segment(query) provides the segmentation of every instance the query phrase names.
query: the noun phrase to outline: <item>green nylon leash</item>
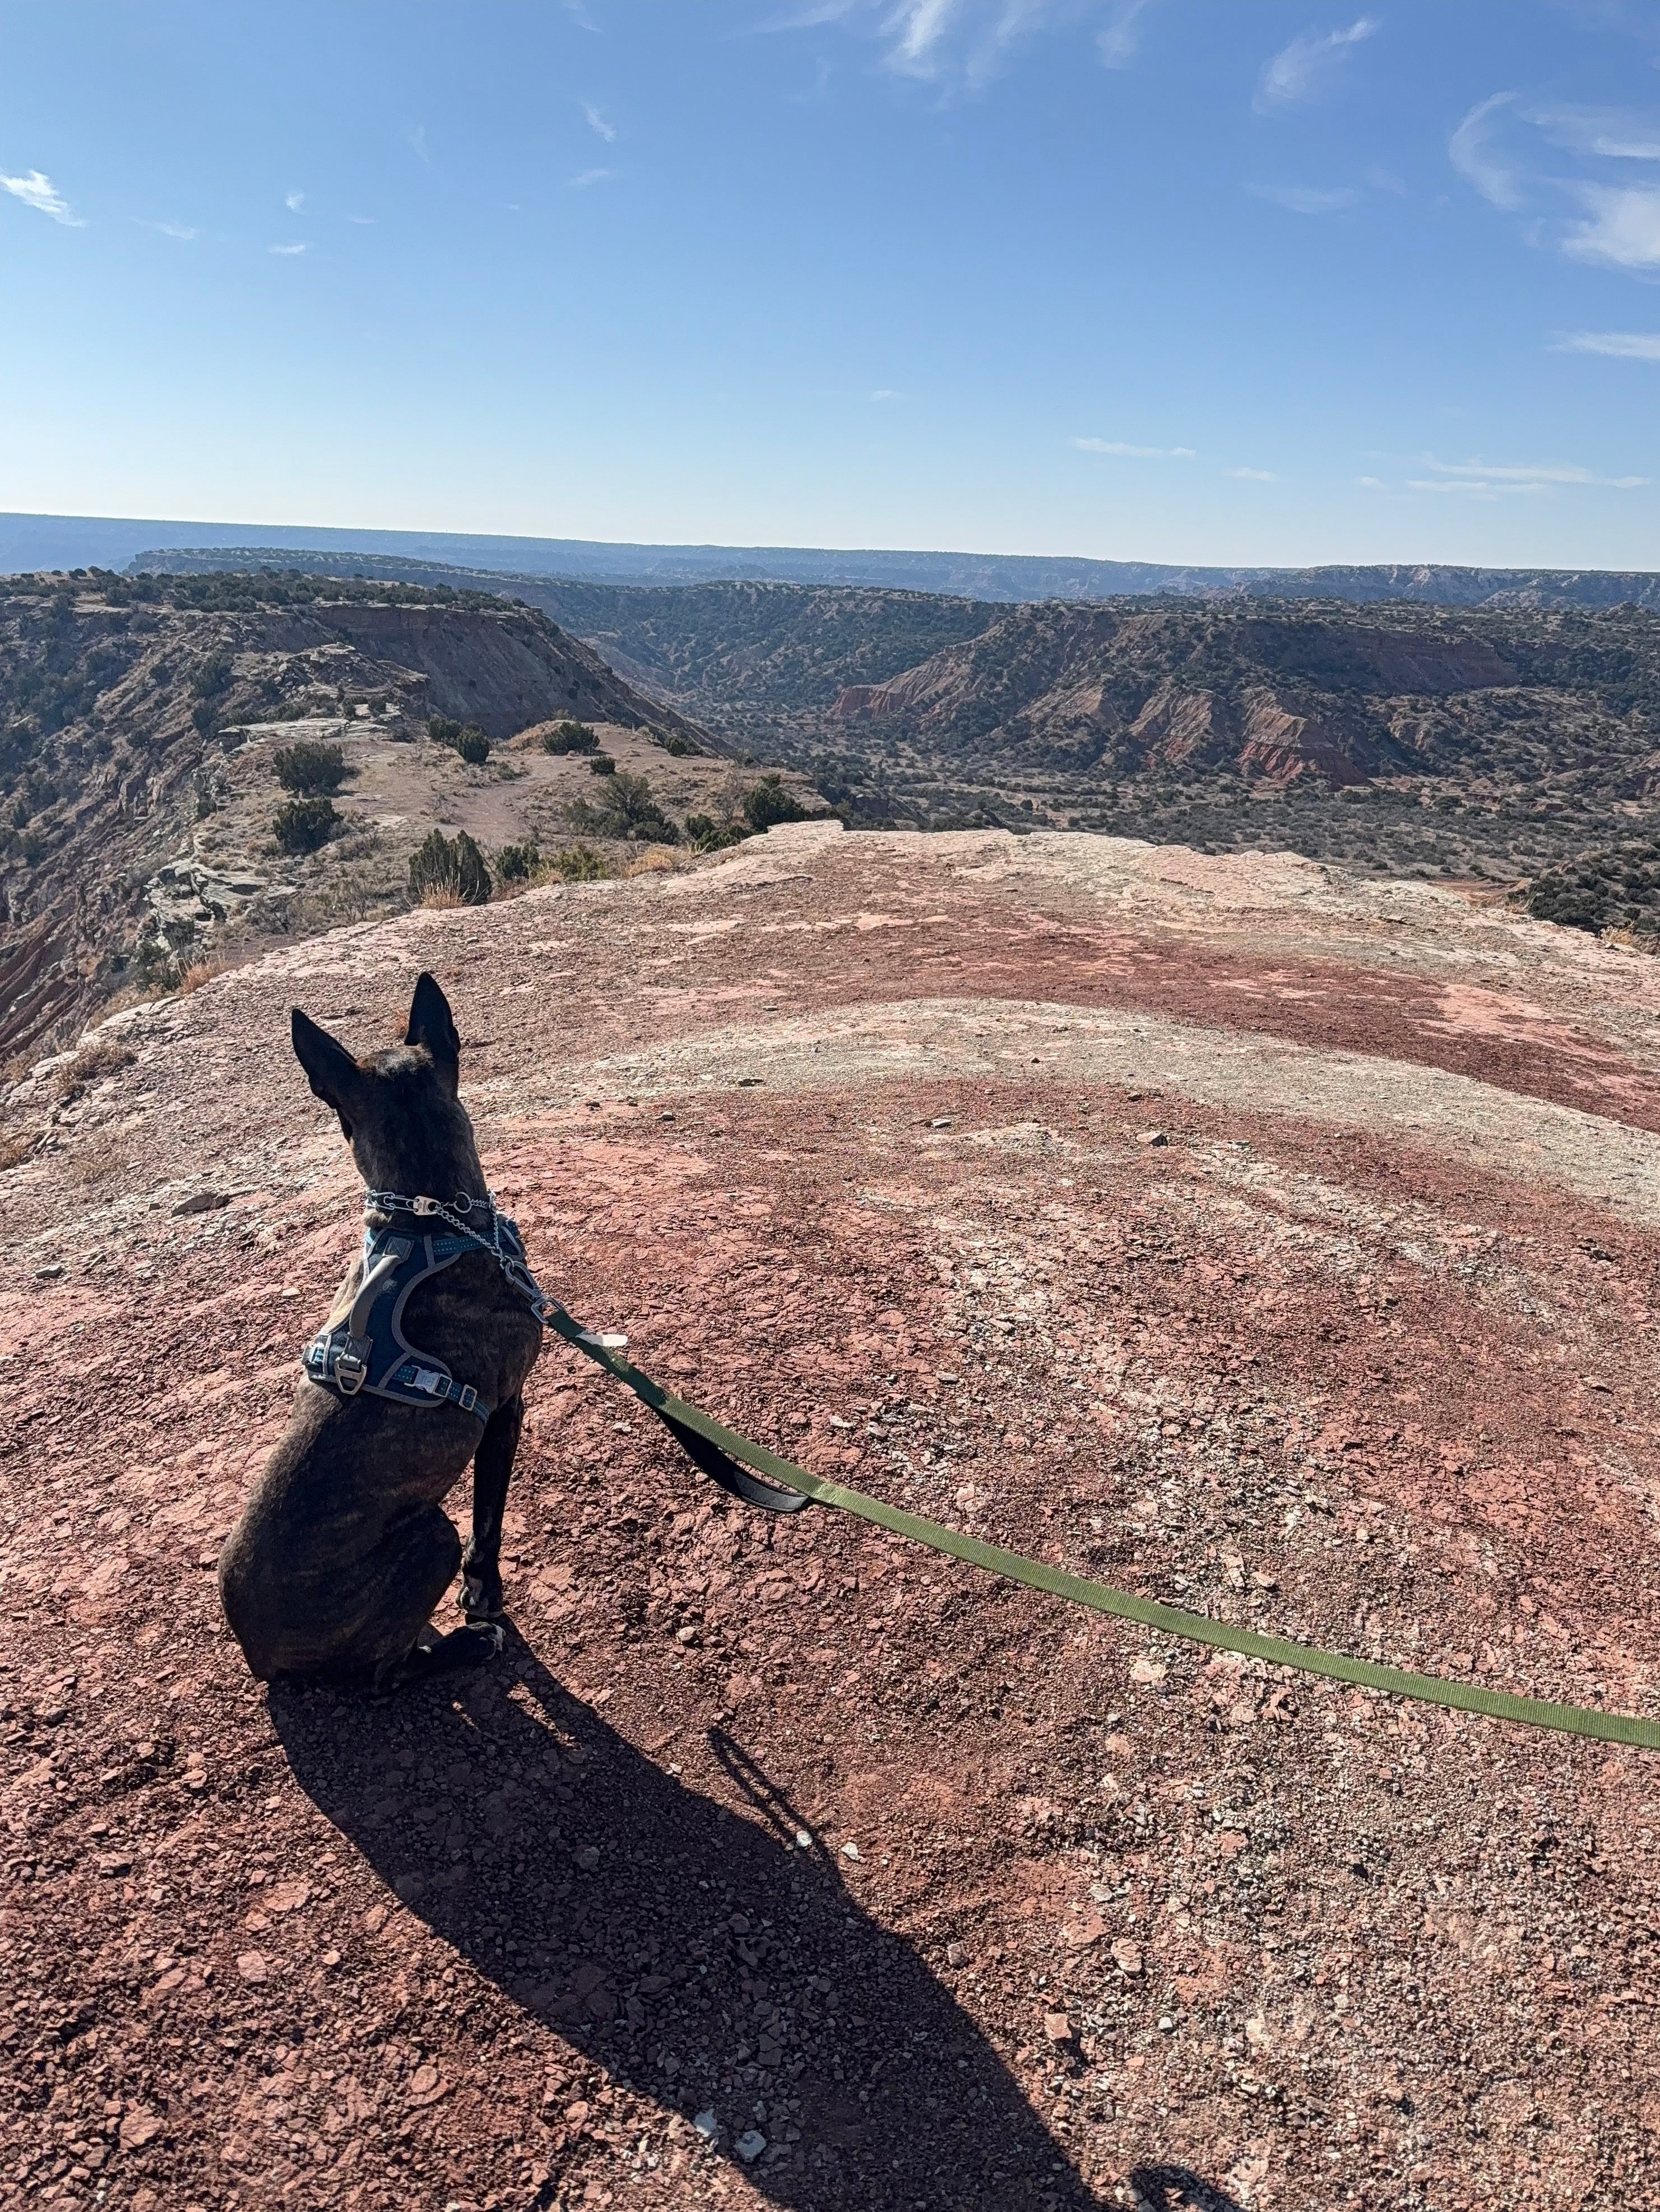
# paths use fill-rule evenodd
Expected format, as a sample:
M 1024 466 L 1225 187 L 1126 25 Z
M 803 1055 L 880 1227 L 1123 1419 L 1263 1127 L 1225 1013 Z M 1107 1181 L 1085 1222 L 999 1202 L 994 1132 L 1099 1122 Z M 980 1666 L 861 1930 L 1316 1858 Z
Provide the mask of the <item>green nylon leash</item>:
M 551 1304 L 540 1316 L 549 1328 L 608 1371 L 674 1430 L 687 1430 L 726 1455 L 787 1488 L 986 1571 L 1105 1614 L 1134 1621 L 1163 1633 L 1390 1695 L 1596 1740 L 1660 1750 L 1660 1721 L 1528 1698 L 1472 1684 L 1409 1672 L 1252 1631 L 1133 1595 L 987 1543 L 812 1474 L 736 1433 L 654 1382 Z

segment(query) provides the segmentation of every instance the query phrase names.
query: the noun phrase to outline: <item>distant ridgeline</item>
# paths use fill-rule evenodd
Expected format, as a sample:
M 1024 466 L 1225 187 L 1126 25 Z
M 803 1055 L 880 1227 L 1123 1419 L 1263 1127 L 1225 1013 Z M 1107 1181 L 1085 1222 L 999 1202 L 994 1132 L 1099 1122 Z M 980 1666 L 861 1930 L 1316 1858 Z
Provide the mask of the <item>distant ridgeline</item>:
M 1295 568 L 1199 567 L 1050 556 L 781 548 L 660 547 L 580 541 L 410 537 L 403 544 L 387 543 L 393 533 L 320 533 L 313 545 L 195 546 L 139 551 L 130 568 L 179 573 L 265 567 L 427 582 L 494 577 L 494 586 L 550 580 L 653 586 L 731 581 L 860 586 L 1011 603 L 1055 599 L 1095 600 L 1158 594 L 1218 599 L 1329 599 L 1359 604 L 1403 602 L 1463 607 L 1600 608 L 1631 604 L 1660 610 L 1660 573 L 1462 568 L 1440 564 L 1350 565 Z

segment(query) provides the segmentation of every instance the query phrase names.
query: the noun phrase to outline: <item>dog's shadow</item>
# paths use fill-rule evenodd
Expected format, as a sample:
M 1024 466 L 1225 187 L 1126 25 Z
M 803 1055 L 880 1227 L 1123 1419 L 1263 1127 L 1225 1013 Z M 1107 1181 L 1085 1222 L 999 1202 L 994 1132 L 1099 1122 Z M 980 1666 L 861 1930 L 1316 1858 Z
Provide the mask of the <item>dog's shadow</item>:
M 806 1826 L 735 1742 L 716 1733 L 710 1745 L 751 1808 L 748 1817 L 727 1809 L 644 1755 L 555 1680 L 512 1638 L 501 1662 L 456 1684 L 435 1683 L 380 1708 L 331 1692 L 272 1686 L 271 1715 L 301 1785 L 418 1917 L 477 1970 L 617 2082 L 686 2117 L 715 2114 L 717 2153 L 741 2162 L 751 2185 L 775 2204 L 823 2212 L 832 2207 L 1079 2212 L 1099 2201 L 1066 2160 L 999 2055 L 912 1946 L 861 1911 L 826 1848 L 795 1840 Z M 561 2193 L 599 2148 L 574 2130 L 551 2160 Z M 564 2127 L 562 2094 L 548 2116 Z

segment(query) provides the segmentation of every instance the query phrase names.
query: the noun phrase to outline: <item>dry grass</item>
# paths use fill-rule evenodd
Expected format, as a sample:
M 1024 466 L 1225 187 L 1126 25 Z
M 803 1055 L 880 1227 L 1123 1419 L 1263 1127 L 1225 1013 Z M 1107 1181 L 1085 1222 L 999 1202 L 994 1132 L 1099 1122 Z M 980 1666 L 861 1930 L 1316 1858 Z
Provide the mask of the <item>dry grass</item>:
M 233 963 L 222 958 L 210 957 L 196 962 L 185 969 L 180 978 L 179 988 L 181 994 L 189 994 L 219 975 L 228 971 Z
M 424 890 L 420 901 L 421 907 L 427 908 L 447 910 L 459 908 L 465 902 L 456 890 L 447 885 L 432 885 Z
M 660 873 L 675 872 L 684 866 L 684 861 L 674 848 L 660 844 L 652 844 L 622 866 L 620 873 L 626 879 Z
M 0 1131 L 0 1172 L 3 1172 L 20 1164 L 30 1156 L 39 1140 L 39 1133 L 24 1130 Z
M 92 1084 L 133 1063 L 135 1056 L 131 1051 L 109 1039 L 95 1039 L 82 1047 L 55 1078 L 58 1098 L 66 1103 L 78 1097 Z

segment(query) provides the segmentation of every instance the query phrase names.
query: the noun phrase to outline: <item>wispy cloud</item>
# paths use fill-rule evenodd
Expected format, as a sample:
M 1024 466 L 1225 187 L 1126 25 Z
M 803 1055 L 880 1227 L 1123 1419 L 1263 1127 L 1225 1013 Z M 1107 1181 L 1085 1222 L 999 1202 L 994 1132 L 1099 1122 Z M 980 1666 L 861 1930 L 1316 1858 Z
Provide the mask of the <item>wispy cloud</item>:
M 585 100 L 581 103 L 585 118 L 590 128 L 607 143 L 614 142 L 617 137 L 616 129 L 603 115 L 593 103 Z
M 973 91 L 981 90 L 1000 73 L 1012 52 L 1020 43 L 1072 12 L 1059 0 L 1000 0 L 990 8 L 970 0 L 893 0 L 880 17 L 880 34 L 885 41 L 884 64 L 897 74 Z
M 375 227 L 379 219 L 352 214 L 348 216 L 348 221 L 353 224 L 362 227 Z
M 1651 480 L 1637 475 L 1610 477 L 1582 466 L 1565 464 L 1494 465 L 1476 459 L 1463 464 L 1445 464 L 1426 456 L 1422 465 L 1434 473 L 1432 481 L 1413 480 L 1409 487 L 1415 489 L 1445 489 L 1461 486 L 1479 488 L 1490 493 L 1507 488 L 1533 490 L 1563 485 L 1627 489 L 1645 487 Z
M 309 242 L 273 244 L 268 249 L 269 252 L 276 256 L 289 258 L 301 256 L 309 251 Z
M 575 189 L 587 189 L 616 176 L 618 172 L 608 167 L 595 167 L 581 171 L 567 180 L 569 187 Z
M 1660 332 L 1583 332 L 1572 334 L 1559 342 L 1555 350 L 1660 362 Z
M 1275 483 L 1280 480 L 1275 472 L 1248 466 L 1229 468 L 1224 472 L 1231 477 L 1245 481 L 1266 483 Z
M 901 396 L 897 390 L 891 388 L 877 388 L 870 391 L 866 395 L 868 400 L 873 403 L 883 403 L 893 400 Z
M 1493 149 L 1494 118 L 1517 100 L 1515 92 L 1505 91 L 1492 95 L 1472 108 L 1452 133 L 1448 149 L 1452 164 L 1485 199 L 1501 210 L 1513 210 L 1522 205 L 1522 193 L 1517 173 Z
M 1382 27 L 1377 18 L 1362 15 L 1347 28 L 1325 33 L 1306 32 L 1295 37 L 1264 65 L 1252 103 L 1256 112 L 1269 116 L 1317 99 L 1327 90 L 1356 46 L 1374 35 Z
M 1125 458 L 1193 459 L 1197 457 L 1195 449 L 1183 447 L 1164 448 L 1091 437 L 1074 437 L 1069 441 L 1075 449 L 1084 452 Z
M 425 124 L 421 124 L 413 127 L 408 134 L 408 142 L 417 156 L 423 163 L 429 167 L 434 165 L 427 144 Z
M 191 242 L 198 239 L 202 234 L 198 228 L 173 222 L 137 218 L 141 227 L 147 228 L 158 234 L 181 242 Z
M 1622 269 L 1645 270 L 1660 267 L 1660 189 L 1584 184 L 1575 190 L 1588 215 L 1572 226 L 1563 242 L 1563 251 L 1577 258 Z
M 1249 189 L 1257 197 L 1302 215 L 1320 215 L 1341 211 L 1356 205 L 1361 196 L 1356 188 L 1280 185 L 1252 185 Z
M 86 227 L 84 221 L 75 214 L 47 176 L 36 169 L 25 175 L 15 177 L 0 173 L 0 189 L 65 227 Z
M 285 205 L 290 212 L 298 212 L 303 205 L 306 195 L 303 191 L 295 190 L 285 194 Z
M 1616 110 L 1571 106 L 1535 108 L 1527 112 L 1526 119 L 1533 123 L 1553 145 L 1586 156 L 1621 161 L 1660 161 L 1660 127 L 1653 119 Z
M 1098 51 L 1103 65 L 1115 70 L 1129 67 L 1139 53 L 1141 21 L 1153 0 L 1117 0 L 1108 21 L 1097 36 Z

